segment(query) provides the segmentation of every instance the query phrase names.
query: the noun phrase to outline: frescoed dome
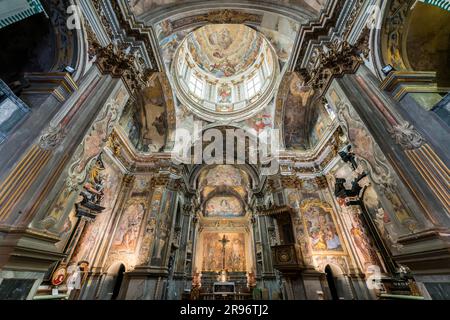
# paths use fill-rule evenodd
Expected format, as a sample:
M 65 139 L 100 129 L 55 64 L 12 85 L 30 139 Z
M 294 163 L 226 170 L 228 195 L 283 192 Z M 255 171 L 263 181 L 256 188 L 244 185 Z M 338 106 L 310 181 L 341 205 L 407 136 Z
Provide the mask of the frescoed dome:
M 273 97 L 275 81 L 280 70 L 277 60 L 277 55 L 272 46 L 263 34 L 243 24 L 208 24 L 190 33 L 178 48 L 172 65 L 173 77 L 177 84 L 177 96 L 190 110 L 201 118 L 207 120 L 244 120 L 250 118 L 266 105 Z
M 256 60 L 261 51 L 263 40 L 261 36 L 254 30 L 244 25 L 232 24 L 218 24 L 214 25 L 207 25 L 193 32 L 191 39 L 188 44 L 189 51 L 193 59 L 201 69 L 219 78 L 236 76 L 247 70 Z

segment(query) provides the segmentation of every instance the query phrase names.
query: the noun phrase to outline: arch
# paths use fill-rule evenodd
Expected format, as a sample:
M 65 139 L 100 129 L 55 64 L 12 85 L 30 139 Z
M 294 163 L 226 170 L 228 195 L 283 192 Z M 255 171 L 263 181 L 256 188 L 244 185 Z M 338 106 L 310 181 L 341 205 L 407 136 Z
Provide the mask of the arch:
M 333 300 L 343 300 L 352 299 L 353 297 L 348 281 L 345 274 L 340 267 L 332 263 L 330 263 L 325 266 L 324 271 L 330 292 L 331 296 L 329 297 Z
M 250 179 L 250 184 L 253 189 L 260 187 L 261 179 L 259 175 L 259 171 L 256 166 L 247 163 L 240 165 L 232 165 L 239 168 L 245 171 L 249 175 Z M 190 188 L 196 189 L 197 181 L 200 175 L 204 170 L 208 170 L 214 167 L 216 165 L 198 164 L 193 167 L 190 173 L 188 179 Z
M 299 6 L 286 5 L 282 2 L 272 1 L 275 3 L 259 3 L 255 2 L 243 3 L 237 3 L 234 1 L 208 0 L 203 1 L 184 3 L 180 3 L 175 6 L 168 6 L 157 8 L 150 10 L 147 8 L 137 11 L 131 8 L 134 14 L 138 16 L 138 19 L 148 25 L 160 23 L 167 19 L 175 17 L 180 20 L 184 20 L 185 23 L 198 25 L 204 23 L 243 23 L 254 23 L 258 22 L 257 17 L 262 14 L 267 13 L 285 17 L 302 23 L 308 20 L 315 19 L 319 16 L 319 12 L 310 6 L 303 5 Z
M 86 56 L 84 52 L 85 43 L 84 28 L 69 30 L 66 23 L 68 16 L 67 9 L 71 4 L 70 0 L 59 1 L 50 0 L 41 2 L 44 8 L 49 15 L 48 17 L 42 12 L 10 25 L 5 28 L 0 29 L 0 37 L 5 38 L 4 45 L 0 54 L 0 61 L 8 61 L 8 65 L 3 65 L 0 76 L 7 84 L 11 84 L 13 91 L 19 92 L 28 86 L 28 80 L 23 79 L 26 74 L 40 73 L 69 72 L 75 81 L 84 72 L 85 60 Z M 66 71 L 67 66 L 74 68 L 73 72 Z
M 330 265 L 327 265 L 324 270 L 326 277 L 332 300 L 338 300 L 339 296 L 337 290 L 337 285 L 334 278 L 335 278 L 335 276 L 333 270 Z
M 398 71 L 410 70 L 417 71 L 437 71 L 435 72 L 447 71 L 449 67 L 448 55 L 450 51 L 450 45 L 448 40 L 450 36 L 450 25 L 448 22 L 448 12 L 434 6 L 417 2 L 413 9 L 410 9 L 416 0 L 393 0 L 386 6 L 386 10 L 383 13 L 383 20 L 382 32 L 376 40 L 380 42 L 380 65 L 377 66 L 377 70 L 388 64 L 392 65 Z M 438 36 L 444 38 L 444 41 L 437 41 Z M 447 54 L 441 62 L 441 57 L 436 57 Z
M 268 152 L 273 149 L 271 144 L 274 142 L 271 135 L 275 132 L 267 131 L 263 131 L 260 135 L 254 128 L 249 129 L 238 127 L 240 126 L 219 124 L 217 125 L 207 126 L 205 130 L 212 128 L 219 129 L 222 133 L 223 139 L 224 156 L 227 156 L 226 151 L 226 147 L 228 142 L 228 129 L 235 130 L 232 135 L 234 150 L 233 160 L 235 165 L 250 165 L 255 169 L 259 178 L 261 175 L 263 164 L 267 164 L 267 160 L 274 156 L 273 154 L 268 155 L 264 152 L 270 153 Z M 244 151 L 240 153 L 242 144 L 244 144 Z M 256 153 L 251 153 L 251 151 L 256 149 Z M 258 186 L 254 183 L 254 187 Z M 275 134 L 274 137 L 278 137 Z M 259 181 L 259 179 L 253 181 Z
M 100 300 L 115 300 L 119 298 L 120 289 L 121 289 L 123 282 L 124 275 L 126 271 L 125 264 L 119 261 L 112 264 L 108 269 L 102 281 L 100 292 L 98 298 Z

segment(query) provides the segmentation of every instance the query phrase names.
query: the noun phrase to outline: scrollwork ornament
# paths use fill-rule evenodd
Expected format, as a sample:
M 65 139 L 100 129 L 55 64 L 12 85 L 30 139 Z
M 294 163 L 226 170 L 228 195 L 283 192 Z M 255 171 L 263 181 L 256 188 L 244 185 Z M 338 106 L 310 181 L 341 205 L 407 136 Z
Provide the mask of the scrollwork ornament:
M 58 126 L 51 126 L 51 124 L 41 136 L 38 143 L 40 148 L 44 150 L 52 150 L 59 146 L 64 138 L 66 137 L 66 133 L 64 129 L 61 125 L 61 124 L 56 125 Z
M 419 148 L 426 143 L 426 142 L 419 132 L 408 122 L 404 122 L 394 126 L 390 131 L 392 137 L 398 145 L 399 145 L 405 150 L 413 150 Z

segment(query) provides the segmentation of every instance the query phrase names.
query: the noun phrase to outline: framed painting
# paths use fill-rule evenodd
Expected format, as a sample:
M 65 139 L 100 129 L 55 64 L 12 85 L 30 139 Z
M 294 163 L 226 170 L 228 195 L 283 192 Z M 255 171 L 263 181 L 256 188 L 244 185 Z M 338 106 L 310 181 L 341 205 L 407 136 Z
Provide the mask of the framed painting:
M 343 243 L 341 231 L 336 222 L 333 211 L 330 205 L 318 199 L 307 199 L 302 202 L 300 210 L 304 225 L 304 229 L 307 234 L 308 244 L 312 253 L 315 254 L 338 255 L 346 254 Z

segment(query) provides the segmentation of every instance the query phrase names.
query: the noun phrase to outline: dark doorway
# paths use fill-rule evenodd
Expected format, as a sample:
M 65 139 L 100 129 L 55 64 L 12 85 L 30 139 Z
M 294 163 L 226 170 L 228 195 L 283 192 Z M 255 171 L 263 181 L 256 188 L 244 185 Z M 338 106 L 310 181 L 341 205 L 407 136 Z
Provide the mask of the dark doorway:
M 339 300 L 339 298 L 336 286 L 335 278 L 332 271 L 331 267 L 328 264 L 325 269 L 326 276 L 332 299 L 333 300 Z
M 125 267 L 122 263 L 119 268 L 115 284 L 114 285 L 113 291 L 112 293 L 111 300 L 116 300 L 119 294 L 122 283 L 125 270 Z
M 2 44 L 2 48 L 0 51 L 0 61 L 2 61 L 2 67 L 0 71 L 0 77 L 5 83 L 9 84 L 15 81 L 20 80 L 25 72 L 45 72 L 51 70 L 55 61 L 56 53 L 56 41 L 55 34 L 50 20 L 42 13 L 32 16 L 1 29 L 0 30 L 0 40 Z
M 113 300 L 120 299 L 119 295 L 121 287 L 123 282 L 124 274 L 126 270 L 125 265 L 119 262 L 109 268 L 107 274 L 106 274 L 102 284 L 102 287 L 99 294 L 98 299 L 103 300 Z

